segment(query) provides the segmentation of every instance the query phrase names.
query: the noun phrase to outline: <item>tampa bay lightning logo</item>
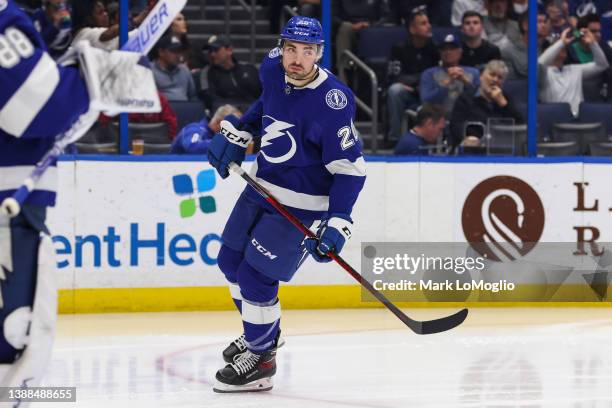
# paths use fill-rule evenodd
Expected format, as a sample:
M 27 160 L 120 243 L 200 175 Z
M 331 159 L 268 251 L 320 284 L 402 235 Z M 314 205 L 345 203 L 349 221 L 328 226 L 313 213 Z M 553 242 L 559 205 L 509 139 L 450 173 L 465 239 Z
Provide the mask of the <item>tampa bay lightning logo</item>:
M 264 133 L 261 139 L 261 154 L 269 163 L 282 163 L 289 160 L 295 155 L 297 148 L 296 140 L 290 132 L 289 129 L 294 127 L 294 125 L 274 118 L 268 115 L 263 115 Z
M 270 51 L 268 55 L 269 58 L 274 58 L 278 57 L 281 53 L 281 49 L 278 47 L 276 47 Z
M 338 110 L 342 109 L 347 106 L 348 101 L 346 96 L 341 90 L 337 89 L 333 89 L 328 91 L 326 95 L 326 102 L 329 107 L 333 109 Z
M 4 10 L 8 5 L 8 0 L 0 0 L 0 11 Z

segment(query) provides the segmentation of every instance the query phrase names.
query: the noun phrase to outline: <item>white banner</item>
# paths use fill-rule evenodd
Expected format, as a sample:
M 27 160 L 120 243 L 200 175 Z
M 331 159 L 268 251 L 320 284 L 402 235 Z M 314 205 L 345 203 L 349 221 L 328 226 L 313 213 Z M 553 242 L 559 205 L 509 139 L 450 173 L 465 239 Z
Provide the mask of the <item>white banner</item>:
M 49 222 L 58 256 L 61 288 L 112 288 L 221 286 L 227 284 L 216 264 L 222 230 L 235 201 L 246 184 L 236 175 L 222 181 L 207 163 L 179 161 L 113 161 L 63 161 L 59 162 L 60 182 L 58 207 L 50 211 Z M 355 236 L 341 254 L 357 269 L 360 264 L 360 245 L 362 241 L 456 242 L 509 239 L 545 242 L 612 241 L 612 191 L 609 186 L 610 165 L 575 163 L 468 163 L 446 162 L 369 162 L 367 182 L 353 213 L 356 226 Z M 333 264 L 320 265 L 309 259 L 289 284 L 353 284 L 350 276 Z

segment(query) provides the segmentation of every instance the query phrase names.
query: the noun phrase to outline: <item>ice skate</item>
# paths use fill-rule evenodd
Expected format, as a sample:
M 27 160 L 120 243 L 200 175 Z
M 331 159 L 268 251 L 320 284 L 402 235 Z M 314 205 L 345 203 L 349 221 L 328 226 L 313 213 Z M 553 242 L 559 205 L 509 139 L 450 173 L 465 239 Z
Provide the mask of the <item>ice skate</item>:
M 250 392 L 267 391 L 271 390 L 273 386 L 272 377 L 276 371 L 275 357 L 276 353 L 275 349 L 267 351 L 261 355 L 252 353 L 248 349 L 238 356 L 234 362 L 228 365 L 216 373 L 216 381 L 213 387 L 214 391 L 220 393 L 229 393 Z
M 244 333 L 233 341 L 222 351 L 223 359 L 226 363 L 232 363 L 241 355 L 247 350 L 247 346 Z M 285 344 L 285 340 L 280 335 L 280 329 L 276 339 L 276 343 L 275 350 L 281 347 Z

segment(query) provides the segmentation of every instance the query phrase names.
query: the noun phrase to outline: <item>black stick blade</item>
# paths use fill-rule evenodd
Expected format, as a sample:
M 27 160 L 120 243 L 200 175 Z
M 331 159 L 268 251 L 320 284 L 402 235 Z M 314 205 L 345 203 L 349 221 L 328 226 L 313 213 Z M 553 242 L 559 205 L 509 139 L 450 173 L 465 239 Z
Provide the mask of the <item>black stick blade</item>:
M 415 333 L 423 335 L 438 333 L 450 330 L 462 324 L 468 315 L 468 309 L 463 309 L 458 312 L 449 316 L 437 319 L 419 322 L 415 321 L 410 322 L 408 325 Z

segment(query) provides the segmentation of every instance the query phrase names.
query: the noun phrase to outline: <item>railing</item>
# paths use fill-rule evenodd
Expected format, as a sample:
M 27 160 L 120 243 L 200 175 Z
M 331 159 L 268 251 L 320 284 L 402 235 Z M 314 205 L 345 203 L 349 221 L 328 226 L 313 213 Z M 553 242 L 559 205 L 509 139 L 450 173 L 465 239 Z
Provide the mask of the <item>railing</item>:
M 256 60 L 255 50 L 256 48 L 256 0 L 250 0 L 250 5 L 244 0 L 236 0 L 239 5 L 245 10 L 250 13 L 250 60 L 251 64 L 255 64 Z M 225 11 L 224 15 L 225 29 L 225 35 L 229 37 L 231 33 L 231 0 L 225 0 Z M 206 19 L 206 0 L 200 0 L 200 6 L 202 18 Z
M 377 154 L 378 144 L 378 83 L 376 75 L 374 71 L 354 54 L 350 50 L 345 50 L 342 57 L 348 60 L 349 65 L 360 69 L 368 75 L 371 86 L 371 93 L 372 107 L 370 107 L 356 96 L 355 99 L 357 106 L 365 112 L 371 119 L 371 149 L 373 154 Z
M 237 0 L 238 4 L 245 10 L 250 13 L 250 63 L 255 65 L 256 59 L 256 0 L 250 0 L 250 5 L 243 0 Z M 225 0 L 225 25 L 226 35 L 230 35 L 230 0 Z

